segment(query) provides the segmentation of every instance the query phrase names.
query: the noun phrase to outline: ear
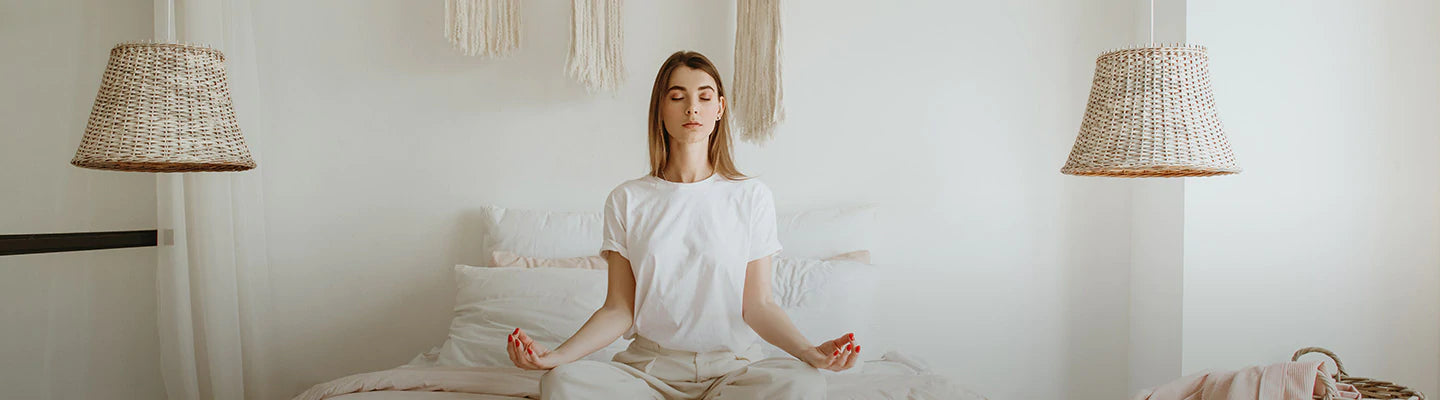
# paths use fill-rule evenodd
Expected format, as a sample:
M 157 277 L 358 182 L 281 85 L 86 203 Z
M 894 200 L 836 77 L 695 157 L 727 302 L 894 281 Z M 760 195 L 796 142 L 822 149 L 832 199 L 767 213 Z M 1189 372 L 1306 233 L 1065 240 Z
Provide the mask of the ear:
M 717 116 L 717 120 L 722 118 L 727 109 L 727 105 L 725 96 L 719 96 L 718 98 L 720 102 L 720 108 L 719 112 Z

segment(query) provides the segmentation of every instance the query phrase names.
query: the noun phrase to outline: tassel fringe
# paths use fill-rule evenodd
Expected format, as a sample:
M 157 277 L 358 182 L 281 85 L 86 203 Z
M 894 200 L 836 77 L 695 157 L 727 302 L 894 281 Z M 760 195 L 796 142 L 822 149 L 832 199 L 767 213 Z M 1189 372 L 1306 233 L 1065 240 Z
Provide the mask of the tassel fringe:
M 445 38 L 457 49 L 470 56 L 503 57 L 510 55 L 520 44 L 519 0 L 445 0 Z
M 623 30 L 621 15 L 622 0 L 572 0 L 572 31 L 569 57 L 567 63 L 567 73 L 591 92 L 602 90 L 614 91 L 624 82 L 624 67 L 622 58 Z
M 785 118 L 781 72 L 782 51 L 781 47 L 782 39 L 780 0 L 738 0 L 734 62 L 735 66 L 735 89 L 732 93 L 737 125 L 741 139 L 754 143 L 763 144 L 773 139 L 777 127 Z

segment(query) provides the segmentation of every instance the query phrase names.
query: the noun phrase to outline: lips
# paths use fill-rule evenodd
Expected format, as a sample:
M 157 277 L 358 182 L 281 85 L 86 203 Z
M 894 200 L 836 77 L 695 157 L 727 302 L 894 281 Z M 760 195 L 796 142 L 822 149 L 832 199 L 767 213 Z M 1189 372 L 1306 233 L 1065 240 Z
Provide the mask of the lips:
M 702 125 L 698 122 L 689 122 L 683 125 L 684 127 L 691 128 L 698 127 Z

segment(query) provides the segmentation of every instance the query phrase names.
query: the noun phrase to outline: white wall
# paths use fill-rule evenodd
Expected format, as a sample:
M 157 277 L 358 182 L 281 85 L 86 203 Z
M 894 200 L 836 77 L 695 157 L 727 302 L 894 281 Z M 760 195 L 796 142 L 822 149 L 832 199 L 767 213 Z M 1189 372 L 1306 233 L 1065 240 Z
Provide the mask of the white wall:
M 1159 385 L 1180 376 L 1182 348 L 1182 293 L 1183 281 L 1184 179 L 1140 179 L 1132 181 L 1130 248 L 1128 366 L 1129 372 L 1128 393 Z M 1149 42 L 1160 43 L 1180 43 L 1185 41 L 1186 0 L 1136 0 L 1135 45 Z
M 52 233 L 155 229 L 155 179 L 153 175 L 93 171 L 68 165 L 81 139 L 110 49 L 117 42 L 149 38 L 151 29 L 150 0 L 5 0 L 0 2 L 0 105 L 0 229 L 0 234 Z M 164 397 L 158 362 L 154 282 L 156 255 L 153 247 L 0 257 L 0 386 L 6 399 L 80 399 L 85 398 L 152 399 Z
M 1124 181 L 1076 178 L 1058 174 L 1079 123 L 1096 53 L 1132 41 L 1133 0 L 1028 2 L 915 2 L 787 1 L 785 74 L 789 118 L 776 141 L 765 147 L 737 145 L 739 166 L 770 184 L 782 209 L 868 202 L 883 206 L 883 240 L 875 244 L 876 260 L 895 269 L 882 304 L 890 310 L 878 333 L 931 361 L 938 370 L 996 399 L 1125 397 L 1129 238 L 1129 190 Z M 671 51 L 690 48 L 707 54 L 729 74 L 734 28 L 733 1 L 633 1 L 625 3 L 628 82 L 615 94 L 587 94 L 563 75 L 569 18 L 568 2 L 525 2 L 523 50 L 510 59 L 490 60 L 459 56 L 443 42 L 440 4 L 370 0 L 291 2 L 268 0 L 256 4 L 260 72 L 274 125 L 266 145 L 266 187 L 278 332 L 270 398 L 292 395 L 312 384 L 352 373 L 392 367 L 444 340 L 452 297 L 450 265 L 481 260 L 474 245 L 475 211 L 480 205 L 594 211 L 614 184 L 645 173 L 644 111 L 654 70 Z
M 1290 353 L 1303 346 L 1324 346 L 1337 352 L 1354 375 L 1393 380 L 1435 395 L 1440 374 L 1440 293 L 1440 157 L 1435 156 L 1440 147 L 1440 78 L 1435 74 L 1440 62 L 1440 3 L 1420 0 L 1369 2 L 1331 0 L 1310 2 L 1301 8 L 1285 2 L 1217 0 L 1189 2 L 1189 40 L 1209 46 L 1217 103 L 1244 173 L 1232 177 L 1190 180 L 1185 187 L 1184 371 L 1288 360 Z

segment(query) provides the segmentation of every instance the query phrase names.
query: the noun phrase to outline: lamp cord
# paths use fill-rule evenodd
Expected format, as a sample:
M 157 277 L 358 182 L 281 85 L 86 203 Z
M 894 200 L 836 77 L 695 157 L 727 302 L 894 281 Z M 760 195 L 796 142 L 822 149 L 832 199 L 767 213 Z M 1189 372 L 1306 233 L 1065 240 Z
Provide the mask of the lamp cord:
M 166 27 L 166 31 L 164 39 L 168 43 L 175 43 L 177 38 L 175 0 L 167 0 Z

